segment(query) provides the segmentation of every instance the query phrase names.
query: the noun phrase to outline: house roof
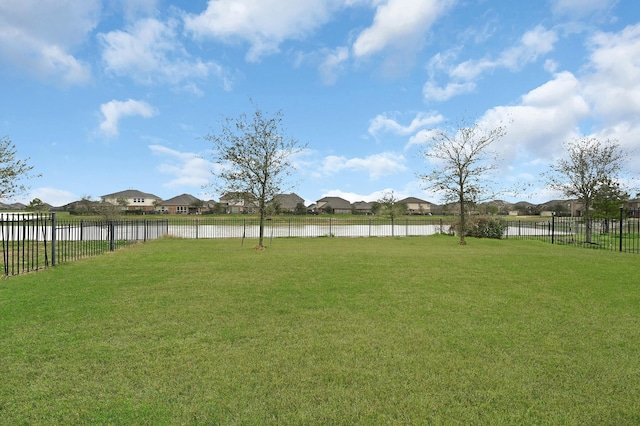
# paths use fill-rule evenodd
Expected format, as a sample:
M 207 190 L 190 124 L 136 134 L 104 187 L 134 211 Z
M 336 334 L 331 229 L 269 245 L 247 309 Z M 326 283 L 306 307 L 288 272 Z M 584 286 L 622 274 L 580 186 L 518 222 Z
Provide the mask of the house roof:
M 283 208 L 289 208 L 293 209 L 300 203 L 304 204 L 304 199 L 294 193 L 288 194 L 278 194 L 274 197 L 274 201 L 275 201 Z
M 316 202 L 317 205 L 324 203 L 324 205 L 328 205 L 333 208 L 344 209 L 350 209 L 351 205 L 349 201 L 339 197 L 324 197 Z
M 220 197 L 221 202 L 229 200 L 251 200 L 255 198 L 251 194 L 244 192 L 227 192 Z
M 103 198 L 149 198 L 162 199 L 157 196 L 152 194 L 146 193 L 136 190 L 131 189 L 114 193 L 101 196 Z
M 429 202 L 415 197 L 408 197 L 404 199 L 398 201 L 398 203 L 402 203 L 423 204 L 433 204 Z
M 372 208 L 374 203 L 373 202 L 357 201 L 358 202 L 355 202 L 351 205 L 356 209 L 361 210 L 365 209 L 364 210 L 370 209 Z
M 188 206 L 192 205 L 196 202 L 200 202 L 201 200 L 189 194 L 184 194 L 162 201 L 162 205 Z

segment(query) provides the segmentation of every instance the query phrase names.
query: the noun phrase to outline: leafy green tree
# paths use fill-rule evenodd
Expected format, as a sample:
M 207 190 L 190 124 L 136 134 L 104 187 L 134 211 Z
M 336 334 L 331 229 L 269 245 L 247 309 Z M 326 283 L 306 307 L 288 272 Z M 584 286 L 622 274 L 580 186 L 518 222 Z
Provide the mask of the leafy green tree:
M 21 181 L 40 176 L 32 174 L 33 166 L 28 165 L 28 159 L 22 160 L 17 158 L 17 150 L 14 144 L 7 136 L 0 137 L 0 200 L 10 198 L 16 195 L 21 194 L 27 191 L 28 187 L 24 185 Z
M 594 217 L 611 218 L 616 218 L 619 214 L 620 208 L 630 197 L 628 193 L 620 187 L 620 183 L 607 179 L 596 189 L 593 202 Z
M 397 218 L 407 213 L 407 205 L 398 201 L 398 200 L 395 196 L 393 191 L 382 194 L 384 195 L 375 203 L 379 206 L 378 213 L 383 217 L 390 218 L 392 225 L 392 236 L 394 236 L 394 223 Z
M 585 241 L 590 244 L 592 237 L 591 211 L 600 189 L 609 182 L 617 182 L 622 171 L 625 160 L 625 154 L 616 141 L 607 139 L 603 141 L 593 137 L 587 137 L 580 139 L 575 139 L 564 144 L 567 156 L 556 161 L 544 175 L 551 189 L 560 191 L 566 196 L 578 199 L 584 205 L 585 233 Z
M 73 210 L 70 214 L 79 215 L 90 215 L 95 213 L 95 209 L 97 202 L 92 200 L 91 196 L 85 194 L 74 206 Z
M 303 202 L 298 202 L 300 203 L 297 203 L 294 210 L 294 214 L 297 215 L 305 215 L 306 213 L 306 207 Z
M 499 208 L 496 204 L 487 204 L 485 207 L 486 213 L 490 215 L 494 215 L 498 214 L 500 209 Z
M 204 206 L 204 202 L 202 200 L 198 199 L 196 199 L 189 205 L 190 209 L 197 213 L 201 211 L 203 206 Z
M 121 217 L 123 211 L 121 206 L 117 204 L 113 204 L 108 202 L 97 202 L 93 208 L 94 213 L 100 216 L 107 221 L 116 220 Z
M 570 209 L 564 203 L 558 202 L 554 203 L 551 207 L 551 211 L 557 215 L 558 216 L 569 216 L 570 214 Z
M 224 214 L 225 212 L 225 208 L 223 204 L 218 202 L 216 202 L 211 209 L 211 213 L 214 214 Z
M 48 211 L 48 208 L 44 202 L 43 202 L 38 198 L 34 198 L 25 209 L 28 211 L 35 212 L 39 213 Z
M 282 125 L 283 117 L 281 110 L 270 117 L 257 107 L 252 115 L 241 114 L 238 118 L 227 118 L 221 123 L 218 130 L 205 136 L 206 140 L 212 143 L 214 147 L 212 158 L 222 171 L 212 171 L 219 182 L 218 189 L 222 192 L 247 193 L 256 201 L 259 215 L 259 237 L 258 248 L 264 248 L 264 231 L 267 202 L 283 191 L 288 177 L 293 174 L 292 157 L 303 149 L 296 140 L 286 136 Z
M 494 192 L 491 183 L 488 179 L 488 174 L 497 168 L 497 154 L 489 149 L 491 144 L 506 135 L 506 129 L 502 126 L 487 128 L 478 123 L 471 124 L 463 121 L 453 130 L 435 130 L 430 143 L 422 153 L 426 160 L 430 162 L 432 169 L 430 173 L 418 176 L 426 183 L 427 188 L 443 195 L 447 203 L 457 203 L 459 210 L 460 219 L 458 225 L 459 245 L 466 245 L 465 238 L 468 212 L 471 208 Z

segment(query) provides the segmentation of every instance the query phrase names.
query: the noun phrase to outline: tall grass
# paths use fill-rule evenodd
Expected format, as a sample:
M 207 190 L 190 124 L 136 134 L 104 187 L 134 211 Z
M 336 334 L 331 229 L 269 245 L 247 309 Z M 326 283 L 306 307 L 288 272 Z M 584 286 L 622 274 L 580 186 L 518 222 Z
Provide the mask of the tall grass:
M 260 252 L 235 240 L 191 240 L 165 239 L 0 282 L 0 424 L 416 424 L 640 424 L 640 301 L 636 256 L 568 248 L 530 241 L 471 240 L 465 248 L 447 236 L 422 238 L 348 239 L 277 239 L 269 249 Z

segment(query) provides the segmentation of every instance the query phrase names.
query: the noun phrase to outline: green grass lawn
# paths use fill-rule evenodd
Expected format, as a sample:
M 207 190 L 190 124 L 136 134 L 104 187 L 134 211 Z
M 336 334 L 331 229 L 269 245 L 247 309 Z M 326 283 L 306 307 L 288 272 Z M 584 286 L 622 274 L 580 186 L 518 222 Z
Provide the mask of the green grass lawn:
M 640 424 L 640 288 L 637 256 L 564 247 L 532 241 L 470 239 L 464 248 L 449 236 L 410 238 L 276 239 L 267 250 L 259 251 L 237 240 L 186 240 L 166 238 L 35 273 L 0 281 L 0 424 L 576 424 Z

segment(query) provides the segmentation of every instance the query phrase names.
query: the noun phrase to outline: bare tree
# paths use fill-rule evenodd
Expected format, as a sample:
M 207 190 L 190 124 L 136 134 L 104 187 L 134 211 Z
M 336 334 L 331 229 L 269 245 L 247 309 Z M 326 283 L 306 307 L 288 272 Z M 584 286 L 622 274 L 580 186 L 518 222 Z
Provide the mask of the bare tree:
M 591 226 L 591 209 L 603 185 L 611 185 L 617 182 L 624 165 L 625 154 L 616 141 L 607 139 L 603 141 L 593 137 L 585 137 L 581 139 L 574 139 L 564 144 L 567 157 L 558 160 L 550 166 L 550 171 L 543 174 L 550 188 L 562 192 L 565 196 L 577 198 L 584 206 L 585 233 L 585 242 L 590 243 L 592 231 Z
M 267 203 L 283 190 L 288 178 L 293 173 L 292 156 L 304 149 L 295 139 L 285 136 L 283 128 L 283 113 L 279 111 L 270 117 L 254 105 L 255 110 L 250 117 L 243 113 L 238 118 L 226 118 L 215 133 L 209 134 L 204 138 L 215 146 L 212 155 L 214 162 L 222 166 L 223 171 L 219 173 L 213 172 L 218 179 L 217 189 L 221 192 L 241 193 L 250 196 L 257 204 L 259 215 L 259 237 L 258 248 L 263 249 L 264 227 Z
M 8 137 L 0 137 L 0 199 L 7 199 L 24 192 L 28 189 L 25 185 L 20 183 L 22 179 L 28 179 L 34 177 L 31 173 L 33 166 L 28 165 L 27 160 L 21 160 L 16 158 L 17 152 L 16 147 Z
M 443 195 L 446 202 L 458 203 L 460 218 L 457 231 L 460 239 L 460 245 L 466 245 L 465 236 L 467 225 L 467 215 L 470 207 L 487 198 L 490 194 L 494 194 L 493 187 L 488 179 L 488 174 L 497 168 L 497 154 L 490 150 L 490 144 L 506 135 L 506 129 L 502 126 L 487 128 L 476 122 L 471 124 L 462 120 L 453 131 L 435 130 L 430 144 L 422 153 L 426 160 L 429 160 L 433 167 L 430 173 L 418 176 L 426 183 L 427 188 Z
M 395 219 L 402 215 L 405 215 L 407 211 L 407 207 L 406 203 L 400 203 L 396 197 L 393 191 L 389 192 L 385 192 L 382 197 L 376 203 L 376 208 L 377 214 L 390 219 L 392 224 L 391 228 L 393 237 L 395 235 L 394 230 L 395 226 L 394 225 Z

